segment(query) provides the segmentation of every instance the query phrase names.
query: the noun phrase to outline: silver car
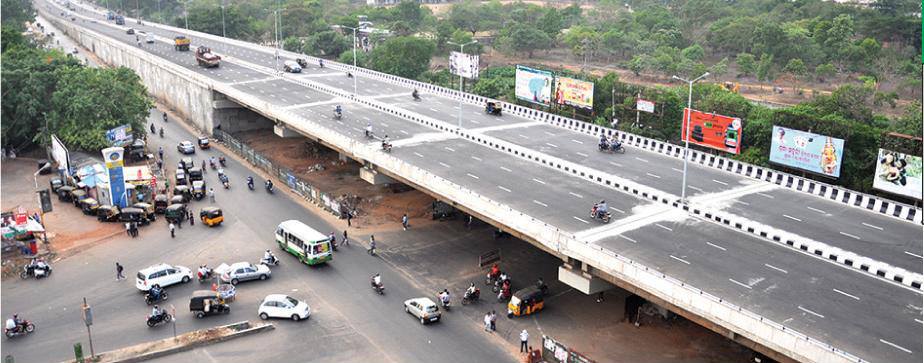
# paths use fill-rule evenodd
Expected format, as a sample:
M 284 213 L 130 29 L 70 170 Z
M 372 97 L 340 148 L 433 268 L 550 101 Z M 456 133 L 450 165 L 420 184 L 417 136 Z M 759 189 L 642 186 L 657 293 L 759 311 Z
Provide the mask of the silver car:
M 177 149 L 180 153 L 185 154 L 191 154 L 195 153 L 195 147 L 193 143 L 189 141 L 182 141 L 177 145 Z
M 429 322 L 435 322 L 441 320 L 441 313 L 435 302 L 426 297 L 422 297 L 418 298 L 410 299 L 404 302 L 405 311 L 414 316 L 419 320 L 421 324 L 425 324 Z
M 271 276 L 270 268 L 262 264 L 257 265 L 247 262 L 239 262 L 230 265 L 230 267 L 223 271 L 219 271 L 222 281 L 229 282 L 233 285 L 235 285 L 242 281 L 255 280 L 265 280 Z

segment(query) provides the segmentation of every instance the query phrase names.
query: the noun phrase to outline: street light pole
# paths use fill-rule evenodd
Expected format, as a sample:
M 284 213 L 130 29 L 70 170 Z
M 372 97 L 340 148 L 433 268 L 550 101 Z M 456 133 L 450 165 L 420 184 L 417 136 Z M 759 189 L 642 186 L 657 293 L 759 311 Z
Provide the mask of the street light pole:
M 279 17 L 279 9 L 274 10 L 274 24 L 275 32 L 274 30 L 275 40 L 275 67 L 274 69 L 278 74 L 279 70 L 279 35 L 278 31 Z
M 353 61 L 354 71 L 357 67 L 357 59 L 356 55 L 357 41 L 357 35 L 356 33 L 358 29 L 357 27 L 351 27 L 339 25 L 340 28 L 345 28 L 353 30 L 353 42 L 352 47 Z M 355 76 L 351 78 L 353 78 L 353 92 L 355 96 L 357 93 L 357 80 Z
M 190 36 L 189 32 L 188 17 L 188 4 L 189 0 L 185 1 L 184 2 L 184 19 L 187 36 L 188 39 Z
M 462 128 L 463 100 L 462 94 L 463 90 L 463 79 L 462 72 L 457 69 L 459 76 L 459 102 L 458 125 L 459 130 Z M 471 45 L 477 43 L 477 39 L 470 42 L 463 44 L 456 43 L 449 41 L 448 44 L 460 46 L 460 53 L 464 53 L 464 46 Z
M 222 26 L 222 37 L 226 37 L 226 33 L 225 18 L 224 11 L 225 7 L 224 2 L 225 1 L 221 0 L 221 4 L 220 6 L 221 10 Z
M 692 80 L 686 80 L 675 75 L 671 78 L 689 83 L 688 84 L 688 100 L 685 124 L 683 128 L 685 130 L 684 135 L 684 145 L 685 143 L 683 162 L 683 174 L 682 181 L 681 202 L 686 203 L 687 176 L 688 166 L 689 144 L 690 132 L 689 127 L 692 111 L 692 84 L 709 75 L 709 71 L 702 75 Z

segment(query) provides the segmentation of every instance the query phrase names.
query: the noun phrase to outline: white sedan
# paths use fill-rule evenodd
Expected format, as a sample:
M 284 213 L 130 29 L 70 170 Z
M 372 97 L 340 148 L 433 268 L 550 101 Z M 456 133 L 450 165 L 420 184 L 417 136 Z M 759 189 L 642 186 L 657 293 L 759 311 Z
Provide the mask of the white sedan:
M 271 317 L 278 318 L 290 318 L 295 321 L 309 318 L 310 314 L 310 308 L 307 303 L 282 294 L 272 294 L 265 297 L 258 310 L 259 317 L 264 320 Z
M 434 301 L 426 297 L 420 297 L 407 300 L 404 303 L 405 311 L 419 320 L 421 324 L 425 324 L 429 322 L 435 322 L 441 320 L 441 314 L 438 307 Z

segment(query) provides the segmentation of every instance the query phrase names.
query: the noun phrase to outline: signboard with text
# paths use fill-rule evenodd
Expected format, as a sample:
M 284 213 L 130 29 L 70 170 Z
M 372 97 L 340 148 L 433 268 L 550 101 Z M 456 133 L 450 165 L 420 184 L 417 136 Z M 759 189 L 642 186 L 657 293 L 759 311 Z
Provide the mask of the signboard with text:
M 879 149 L 876 171 L 873 181 L 873 188 L 891 193 L 922 200 L 922 188 L 924 188 L 924 183 L 922 183 L 922 157 L 917 155 L 901 153 L 883 149 Z
M 515 86 L 515 94 L 518 99 L 530 102 L 549 106 L 551 101 L 551 93 L 553 78 L 552 72 L 538 70 L 518 65 L 517 64 Z
M 133 141 L 132 128 L 128 125 L 122 125 L 109 130 L 106 133 L 106 138 L 110 141 L 110 145 L 117 146 L 125 146 Z
M 773 126 L 770 156 L 770 162 L 796 168 L 826 176 L 839 178 L 844 148 L 844 140 L 836 138 L 778 126 Z
M 478 78 L 479 72 L 479 56 L 453 51 L 450 55 L 449 65 L 450 73 L 453 74 L 458 75 L 465 78 L 474 79 Z
M 655 108 L 655 104 L 653 101 L 649 101 L 644 99 L 638 98 L 637 100 L 637 104 L 636 109 L 639 111 L 650 113 L 654 113 Z
M 127 206 L 127 200 L 126 196 L 124 172 L 123 170 L 124 164 L 124 149 L 121 147 L 113 147 L 101 150 L 108 172 L 111 204 L 123 208 Z
M 593 109 L 594 83 L 566 77 L 556 77 L 555 102 L 558 104 L 563 104 L 586 109 Z
M 735 154 L 739 154 L 742 135 L 742 123 L 741 119 L 694 110 L 690 114 L 689 109 L 685 108 L 682 123 L 682 140 L 689 140 L 690 143 L 708 147 Z M 687 119 L 688 113 L 690 116 L 689 123 Z M 687 132 L 688 126 L 691 131 Z

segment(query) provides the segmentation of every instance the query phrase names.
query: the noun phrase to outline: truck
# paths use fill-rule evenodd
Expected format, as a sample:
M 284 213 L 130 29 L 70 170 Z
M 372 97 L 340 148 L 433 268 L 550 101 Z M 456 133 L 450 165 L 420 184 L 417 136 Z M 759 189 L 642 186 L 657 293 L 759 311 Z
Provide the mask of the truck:
M 125 21 L 124 16 L 120 15 L 116 15 L 118 16 L 115 16 L 115 24 L 118 25 L 125 25 Z
M 174 40 L 175 48 L 176 51 L 189 51 L 190 45 L 190 39 L 186 38 L 185 36 L 179 35 L 175 36 Z
M 211 49 L 205 46 L 199 46 L 196 51 L 195 55 L 198 65 L 208 68 L 215 67 L 219 67 L 221 57 L 213 53 L 212 53 Z

